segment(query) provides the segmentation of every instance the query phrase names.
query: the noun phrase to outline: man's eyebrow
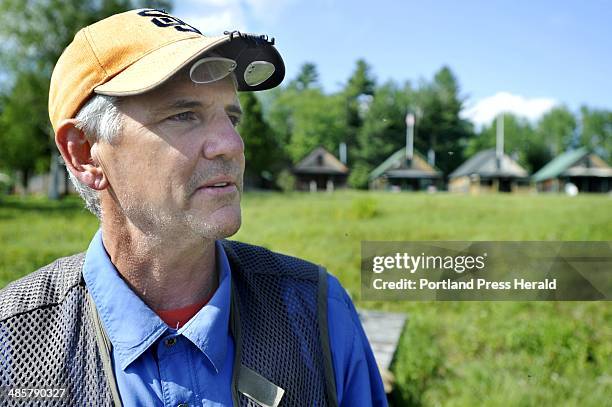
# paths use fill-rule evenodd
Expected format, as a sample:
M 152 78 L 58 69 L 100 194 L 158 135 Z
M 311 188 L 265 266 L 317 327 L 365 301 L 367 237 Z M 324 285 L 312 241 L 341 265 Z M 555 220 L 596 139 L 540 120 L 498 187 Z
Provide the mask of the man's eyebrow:
M 198 101 L 185 99 L 180 99 L 154 109 L 153 111 L 155 114 L 162 113 L 169 111 L 184 109 L 188 109 L 204 107 L 202 103 Z M 229 113 L 233 113 L 242 116 L 243 112 L 240 106 L 236 104 L 231 104 L 226 106 L 226 111 Z
M 203 106 L 201 102 L 193 100 L 183 99 L 179 99 L 167 104 L 163 105 L 156 108 L 153 111 L 155 114 L 170 111 L 185 109 L 199 108 Z

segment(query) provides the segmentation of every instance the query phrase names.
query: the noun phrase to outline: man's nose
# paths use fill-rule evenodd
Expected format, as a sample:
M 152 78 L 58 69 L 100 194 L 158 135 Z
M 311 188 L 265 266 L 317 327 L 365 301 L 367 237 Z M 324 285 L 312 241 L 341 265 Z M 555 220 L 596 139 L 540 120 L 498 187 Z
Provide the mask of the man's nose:
M 230 119 L 224 114 L 225 118 L 220 118 L 214 122 L 209 130 L 209 137 L 206 137 L 202 149 L 203 157 L 211 160 L 220 157 L 230 159 L 240 157 L 244 154 L 244 144 L 240 135 L 239 135 Z

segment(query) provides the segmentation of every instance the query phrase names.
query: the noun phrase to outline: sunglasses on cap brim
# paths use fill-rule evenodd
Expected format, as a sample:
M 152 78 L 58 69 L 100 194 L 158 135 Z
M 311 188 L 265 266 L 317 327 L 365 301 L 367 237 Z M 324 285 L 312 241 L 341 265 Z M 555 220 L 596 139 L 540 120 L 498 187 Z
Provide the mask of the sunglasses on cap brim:
M 195 62 L 191 67 L 189 73 L 191 80 L 196 83 L 202 84 L 211 83 L 223 79 L 235 70 L 237 66 L 237 62 L 229 58 L 217 57 L 206 57 Z M 267 61 L 253 61 L 248 65 L 244 71 L 244 80 L 247 85 L 255 87 L 263 83 L 271 77 L 275 71 L 275 66 L 271 63 Z

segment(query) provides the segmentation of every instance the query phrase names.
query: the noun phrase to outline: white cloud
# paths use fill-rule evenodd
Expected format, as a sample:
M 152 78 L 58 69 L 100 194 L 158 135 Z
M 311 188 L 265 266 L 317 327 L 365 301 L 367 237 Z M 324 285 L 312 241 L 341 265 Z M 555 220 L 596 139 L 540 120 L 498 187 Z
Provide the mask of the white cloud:
M 224 10 L 208 15 L 203 15 L 195 17 L 191 17 L 189 20 L 191 25 L 197 28 L 207 35 L 220 35 L 225 31 L 231 31 L 236 30 L 245 31 L 247 26 L 242 13 L 231 10 Z
M 555 99 L 549 98 L 527 98 L 507 92 L 499 92 L 492 96 L 484 98 L 478 101 L 472 106 L 466 109 L 462 115 L 472 121 L 479 127 L 490 124 L 497 115 L 502 112 L 509 112 L 519 116 L 525 117 L 532 121 L 536 120 L 558 103 Z
M 244 12 L 244 8 L 239 0 L 196 0 L 184 2 L 178 2 L 173 12 L 173 14 L 200 30 L 205 34 L 212 35 L 218 35 L 227 30 L 245 30 L 247 26 Z
M 263 22 L 269 24 L 277 20 L 281 15 L 296 0 L 188 0 L 176 3 L 173 14 L 199 29 L 205 34 L 214 35 L 220 34 L 225 30 L 233 30 L 250 31 L 249 22 Z

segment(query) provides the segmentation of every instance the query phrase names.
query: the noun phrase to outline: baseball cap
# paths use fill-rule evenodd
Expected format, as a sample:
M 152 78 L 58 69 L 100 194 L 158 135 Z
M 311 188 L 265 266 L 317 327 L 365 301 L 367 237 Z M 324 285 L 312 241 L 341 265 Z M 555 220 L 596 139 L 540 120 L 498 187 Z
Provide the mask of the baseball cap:
M 226 32 L 218 36 L 205 36 L 196 28 L 162 10 L 154 9 L 137 9 L 114 15 L 81 29 L 61 55 L 52 73 L 49 94 L 49 116 L 55 131 L 62 120 L 74 117 L 79 110 L 94 93 L 112 96 L 128 96 L 141 94 L 150 91 L 163 83 L 184 67 L 213 51 L 215 55 L 235 61 L 234 71 L 239 91 L 255 91 L 273 88 L 282 82 L 285 74 L 284 63 L 272 40 L 265 35 L 244 34 L 238 31 Z M 253 68 L 261 64 L 269 66 L 267 79 L 253 83 L 245 79 Z

